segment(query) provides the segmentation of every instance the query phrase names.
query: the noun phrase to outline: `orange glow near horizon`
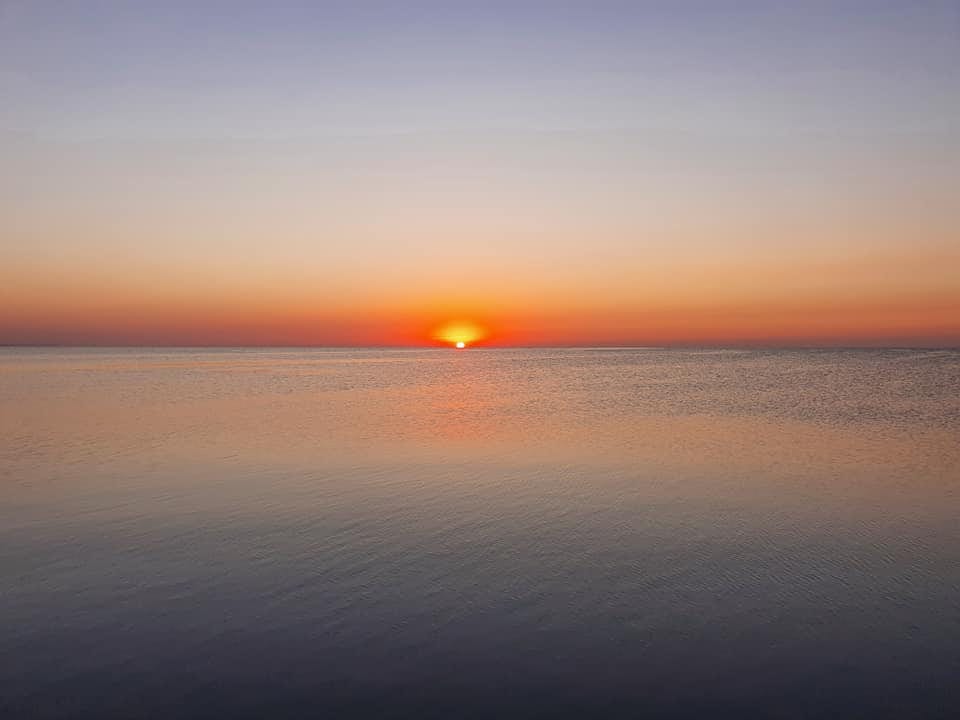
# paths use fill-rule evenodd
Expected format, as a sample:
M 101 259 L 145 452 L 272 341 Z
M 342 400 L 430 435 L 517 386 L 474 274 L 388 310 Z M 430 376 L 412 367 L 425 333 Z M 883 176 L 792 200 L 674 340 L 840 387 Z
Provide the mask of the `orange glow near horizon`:
M 498 297 L 492 288 L 477 288 L 475 298 L 458 298 L 439 292 L 446 300 L 418 306 L 399 295 L 392 307 L 360 298 L 346 307 L 311 299 L 307 294 L 273 292 L 242 298 L 225 287 L 203 295 L 171 284 L 146 292 L 124 287 L 72 286 L 66 282 L 55 288 L 18 287 L 14 281 L 0 289 L 0 344 L 242 346 L 449 347 L 464 341 L 465 347 L 651 345 L 828 345 L 955 346 L 960 344 L 960 294 L 947 288 L 938 293 L 878 292 L 853 297 L 819 288 L 804 297 L 795 292 L 777 294 L 754 287 L 744 298 L 719 297 L 717 281 L 710 288 L 714 295 L 710 302 L 698 295 L 660 290 L 604 304 L 595 301 L 599 292 L 591 292 L 592 305 L 571 293 L 534 301 Z M 454 302 L 464 310 L 448 311 Z
M 409 269 L 395 278 L 372 266 L 364 282 L 337 285 L 320 264 L 302 272 L 283 264 L 252 278 L 243 267 L 220 266 L 221 275 L 199 262 L 191 274 L 132 260 L 92 267 L 89 260 L 79 258 L 64 265 L 24 260 L 0 265 L 0 344 L 227 346 L 453 347 L 459 341 L 470 347 L 657 345 L 829 345 L 960 346 L 960 288 L 955 271 L 959 250 L 945 247 L 873 254 L 868 264 L 851 257 L 828 265 L 806 256 L 793 258 L 790 267 L 781 259 L 755 253 L 735 262 L 712 255 L 702 266 L 676 260 L 644 265 L 625 260 L 616 266 L 583 266 L 577 275 L 558 262 L 549 274 L 527 267 L 463 269 L 456 284 L 449 281 L 449 269 Z

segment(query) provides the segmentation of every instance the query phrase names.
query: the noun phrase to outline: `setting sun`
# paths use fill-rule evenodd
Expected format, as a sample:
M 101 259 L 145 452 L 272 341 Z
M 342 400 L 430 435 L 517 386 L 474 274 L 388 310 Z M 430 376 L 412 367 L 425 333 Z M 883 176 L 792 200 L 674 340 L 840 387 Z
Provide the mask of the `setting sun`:
M 488 333 L 484 328 L 470 321 L 449 321 L 438 327 L 433 331 L 432 336 L 434 340 L 451 345 L 459 349 L 463 349 L 472 344 L 486 337 Z

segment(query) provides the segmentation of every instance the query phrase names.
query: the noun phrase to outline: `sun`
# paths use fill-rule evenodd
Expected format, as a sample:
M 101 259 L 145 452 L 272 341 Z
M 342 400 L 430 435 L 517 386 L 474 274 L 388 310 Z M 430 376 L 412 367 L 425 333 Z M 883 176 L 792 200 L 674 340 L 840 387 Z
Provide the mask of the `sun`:
M 461 320 L 456 320 L 444 323 L 435 328 L 431 334 L 433 339 L 440 342 L 454 347 L 458 349 L 463 349 L 485 338 L 489 334 L 485 328 L 471 321 Z

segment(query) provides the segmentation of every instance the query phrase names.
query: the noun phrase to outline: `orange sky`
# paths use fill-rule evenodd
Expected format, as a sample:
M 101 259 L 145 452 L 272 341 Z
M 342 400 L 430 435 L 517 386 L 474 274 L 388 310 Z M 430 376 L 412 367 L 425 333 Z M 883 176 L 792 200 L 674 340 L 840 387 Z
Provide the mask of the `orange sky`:
M 946 253 L 928 258 L 890 258 L 869 268 L 813 265 L 792 268 L 726 265 L 625 270 L 618 285 L 615 273 L 584 273 L 580 279 L 546 274 L 525 285 L 504 275 L 478 278 L 466 288 L 453 288 L 438 278 L 436 292 L 426 279 L 407 288 L 377 283 L 351 290 L 324 289 L 322 281 L 284 284 L 285 276 L 226 281 L 213 274 L 154 274 L 150 282 L 92 271 L 86 277 L 69 269 L 51 277 L 24 271 L 3 284 L 0 333 L 5 342 L 36 344 L 285 345 L 440 345 L 437 328 L 451 321 L 470 321 L 484 329 L 479 345 L 652 345 L 699 344 L 952 345 L 960 341 L 960 299 L 953 270 L 959 259 Z

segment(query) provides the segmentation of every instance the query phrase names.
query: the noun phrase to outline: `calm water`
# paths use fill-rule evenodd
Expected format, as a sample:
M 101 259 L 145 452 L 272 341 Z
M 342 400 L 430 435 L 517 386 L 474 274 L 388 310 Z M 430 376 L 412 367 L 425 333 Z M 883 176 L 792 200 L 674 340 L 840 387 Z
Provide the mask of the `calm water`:
M 830 351 L 774 352 L 615 350 L 466 351 L 62 350 L 0 349 L 0 714 L 16 717 L 506 717 L 957 717 L 960 713 L 960 353 L 947 351 Z

